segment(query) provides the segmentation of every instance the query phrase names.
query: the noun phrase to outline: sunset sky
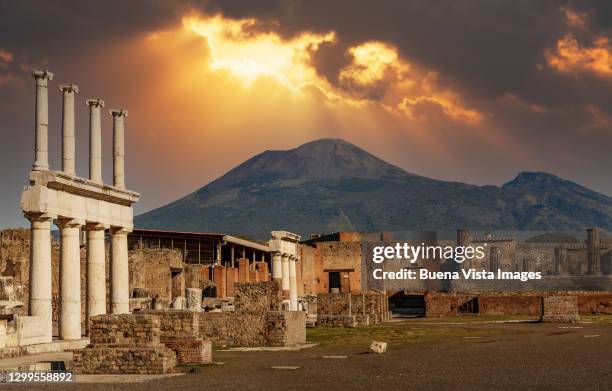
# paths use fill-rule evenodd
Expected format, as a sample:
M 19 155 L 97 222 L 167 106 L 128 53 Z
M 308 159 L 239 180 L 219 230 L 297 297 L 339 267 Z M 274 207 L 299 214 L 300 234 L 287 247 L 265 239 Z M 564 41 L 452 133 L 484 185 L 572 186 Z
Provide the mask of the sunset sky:
M 50 113 L 49 143 L 51 167 L 60 170 L 61 98 L 57 84 L 77 83 L 77 174 L 88 176 L 88 114 L 85 99 L 101 97 L 109 108 L 125 108 L 130 112 L 126 124 L 126 179 L 128 187 L 143 194 L 135 212 L 139 213 L 161 206 L 199 188 L 250 157 L 265 150 L 289 149 L 311 140 L 331 137 L 344 139 L 412 173 L 445 180 L 499 185 L 512 179 L 520 171 L 547 171 L 612 196 L 612 85 L 612 2 L 508 1 L 229 1 L 0 1 L 0 227 L 27 226 L 19 210 L 19 197 L 34 159 L 34 85 L 31 69 L 47 69 L 56 74 L 49 87 Z M 112 182 L 111 116 L 103 115 L 103 163 L 106 183 Z

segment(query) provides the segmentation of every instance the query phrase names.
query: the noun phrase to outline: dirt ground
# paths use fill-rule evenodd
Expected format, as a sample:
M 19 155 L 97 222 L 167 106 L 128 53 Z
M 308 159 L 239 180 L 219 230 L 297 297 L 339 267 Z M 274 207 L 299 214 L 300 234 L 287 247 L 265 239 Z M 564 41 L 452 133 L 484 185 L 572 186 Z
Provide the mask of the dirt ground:
M 597 390 L 612 389 L 612 324 L 561 324 L 527 323 L 484 324 L 480 323 L 456 324 L 452 321 L 428 321 L 400 320 L 386 325 L 355 329 L 309 329 L 309 340 L 321 343 L 316 347 L 296 352 L 214 352 L 214 361 L 223 364 L 182 369 L 189 372 L 182 376 L 134 384 L 96 384 L 37 386 L 36 389 L 129 390 L 284 390 L 439 390 L 509 389 L 514 390 Z M 369 342 L 373 339 L 389 342 L 389 351 L 384 354 L 367 353 Z

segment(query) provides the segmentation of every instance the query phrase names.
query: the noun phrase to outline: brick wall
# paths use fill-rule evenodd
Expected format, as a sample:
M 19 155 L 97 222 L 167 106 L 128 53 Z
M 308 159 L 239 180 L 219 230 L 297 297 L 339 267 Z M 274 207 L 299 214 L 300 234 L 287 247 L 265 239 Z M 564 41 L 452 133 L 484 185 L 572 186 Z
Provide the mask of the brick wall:
M 579 313 L 582 315 L 586 315 L 603 314 L 612 315 L 612 294 L 593 293 L 591 294 L 578 295 L 577 297 Z

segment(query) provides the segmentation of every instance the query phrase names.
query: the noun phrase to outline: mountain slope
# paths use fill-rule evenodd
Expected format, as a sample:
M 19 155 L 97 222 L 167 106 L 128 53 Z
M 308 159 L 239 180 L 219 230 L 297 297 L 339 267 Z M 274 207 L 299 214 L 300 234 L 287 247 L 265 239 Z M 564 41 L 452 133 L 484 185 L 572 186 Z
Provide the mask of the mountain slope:
M 392 165 L 345 141 L 333 139 L 324 139 L 308 143 L 290 151 L 266 151 L 248 160 L 221 177 L 191 194 L 168 205 L 136 217 L 136 227 L 181 230 L 214 231 L 248 235 L 255 238 L 267 238 L 271 229 L 286 229 L 303 235 L 341 230 L 443 230 L 461 227 L 471 229 L 496 229 L 571 230 L 597 226 L 612 232 L 612 198 L 546 173 L 521 173 L 512 181 L 502 186 L 475 186 L 461 183 L 440 181 L 412 174 Z

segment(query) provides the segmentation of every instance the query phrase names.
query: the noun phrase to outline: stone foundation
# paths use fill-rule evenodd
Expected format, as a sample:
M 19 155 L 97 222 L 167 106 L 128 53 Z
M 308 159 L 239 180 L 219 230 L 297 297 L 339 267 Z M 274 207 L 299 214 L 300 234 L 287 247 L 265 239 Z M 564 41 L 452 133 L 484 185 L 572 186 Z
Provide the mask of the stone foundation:
M 73 368 L 76 373 L 91 374 L 160 374 L 171 373 L 174 369 L 176 365 L 176 355 L 172 350 L 164 346 L 148 347 L 139 347 L 133 346 L 119 347 L 115 345 L 105 345 L 103 344 L 90 348 L 75 350 L 73 354 Z
M 160 374 L 172 372 L 176 364 L 176 355 L 174 351 L 160 343 L 160 317 L 150 314 L 123 314 L 119 315 L 100 315 L 91 318 L 90 337 L 90 345 L 83 349 L 73 350 L 73 368 L 76 373 L 93 374 Z

